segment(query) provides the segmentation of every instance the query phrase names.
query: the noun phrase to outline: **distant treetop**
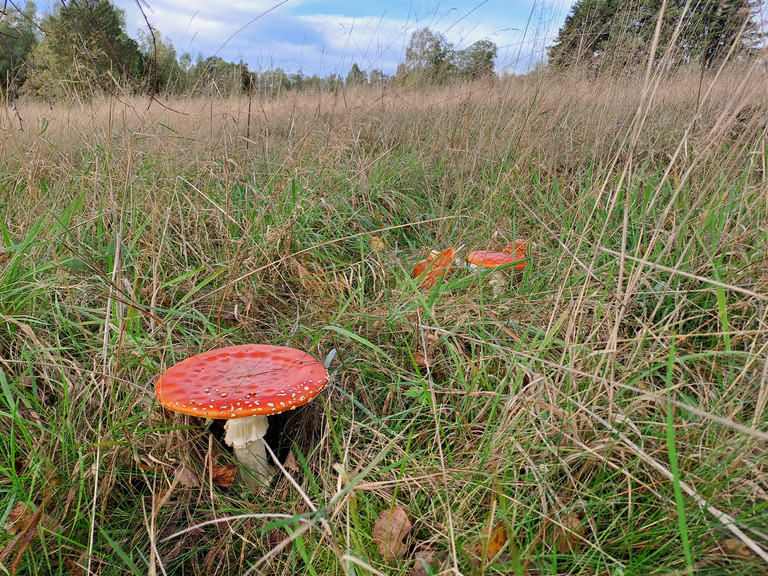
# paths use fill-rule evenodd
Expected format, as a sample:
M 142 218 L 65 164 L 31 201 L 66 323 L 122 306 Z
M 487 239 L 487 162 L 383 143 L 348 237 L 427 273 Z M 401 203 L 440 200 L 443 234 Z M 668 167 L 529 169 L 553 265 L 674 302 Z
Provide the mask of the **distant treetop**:
M 418 82 L 442 83 L 455 79 L 473 79 L 486 78 L 495 76 L 494 63 L 498 51 L 496 45 L 488 40 L 481 40 L 462 50 L 456 50 L 452 43 L 448 42 L 443 35 L 424 27 L 412 34 L 405 56 L 405 62 L 398 65 L 397 79 L 412 79 Z

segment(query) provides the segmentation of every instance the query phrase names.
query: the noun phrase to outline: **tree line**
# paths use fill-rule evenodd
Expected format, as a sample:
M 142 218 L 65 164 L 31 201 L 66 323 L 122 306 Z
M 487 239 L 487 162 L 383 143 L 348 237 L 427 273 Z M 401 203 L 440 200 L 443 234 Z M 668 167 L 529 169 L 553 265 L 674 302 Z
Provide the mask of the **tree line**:
M 163 39 L 159 31 L 149 28 L 134 39 L 126 33 L 124 13 L 109 0 L 69 0 L 58 3 L 52 12 L 40 15 L 31 0 L 21 8 L 8 0 L 0 12 L 0 87 L 5 95 L 16 98 L 20 92 L 49 98 L 102 92 L 126 86 L 148 94 L 171 93 L 191 93 L 228 95 L 249 93 L 272 97 L 289 90 L 335 90 L 344 85 L 370 85 L 383 87 L 393 82 L 412 84 L 439 84 L 457 80 L 494 79 L 498 46 L 486 39 L 459 50 L 441 34 L 425 27 L 414 32 L 394 76 L 377 69 L 364 71 L 354 62 L 345 78 L 335 73 L 325 77 L 286 72 L 282 69 L 252 70 L 243 62 L 228 62 L 221 58 L 177 53 L 172 43 Z M 694 64 L 712 68 L 730 54 L 754 54 L 765 39 L 754 16 L 760 0 L 577 0 L 548 51 L 546 66 L 557 69 L 581 67 L 600 73 L 642 69 L 653 52 L 654 62 L 665 62 L 666 67 Z M 658 25 L 658 43 L 653 44 Z
M 463 50 L 457 50 L 439 34 L 425 28 L 414 33 L 397 75 L 391 76 L 378 69 L 363 70 L 354 62 L 347 75 L 307 76 L 300 72 L 290 73 L 282 69 L 252 70 L 243 61 L 230 62 L 218 57 L 192 56 L 186 52 L 179 55 L 171 42 L 165 40 L 160 31 L 150 28 L 140 33 L 137 41 L 126 33 L 124 13 L 109 0 L 71 0 L 57 4 L 51 13 L 39 14 L 34 3 L 28 0 L 22 9 L 8 0 L 0 14 L 0 85 L 7 96 L 17 97 L 20 92 L 50 98 L 108 91 L 118 86 L 129 86 L 146 93 L 193 93 L 227 95 L 252 92 L 263 96 L 275 96 L 286 90 L 334 90 L 343 85 L 387 86 L 390 82 L 446 81 L 452 78 L 479 78 L 493 73 L 497 47 L 486 39 Z

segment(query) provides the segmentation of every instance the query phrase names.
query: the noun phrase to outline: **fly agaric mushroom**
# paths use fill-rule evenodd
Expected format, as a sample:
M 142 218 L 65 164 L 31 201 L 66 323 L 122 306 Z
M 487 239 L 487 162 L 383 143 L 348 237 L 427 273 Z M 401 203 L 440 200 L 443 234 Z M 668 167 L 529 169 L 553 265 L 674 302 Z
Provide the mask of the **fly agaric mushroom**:
M 417 264 L 413 271 L 413 277 L 418 278 L 424 274 L 419 283 L 419 287 L 427 289 L 432 288 L 443 275 L 447 276 L 452 272 L 453 266 L 453 259 L 456 251 L 453 247 L 441 252 L 431 251 L 427 258 Z
M 233 447 L 235 456 L 241 464 L 251 469 L 257 479 L 266 486 L 273 472 L 266 462 L 266 451 L 263 438 L 268 428 L 267 417 L 306 404 L 325 388 L 329 380 L 327 371 L 322 363 L 305 352 L 287 347 L 267 345 L 237 345 L 213 350 L 193 356 L 173 366 L 161 375 L 156 385 L 156 395 L 160 403 L 170 410 L 199 417 L 227 419 L 225 442 Z M 247 478 L 247 483 L 252 490 L 256 490 L 256 484 Z
M 468 254 L 466 261 L 479 268 L 496 268 L 510 264 L 514 264 L 514 269 L 523 270 L 527 265 L 527 261 L 520 261 L 526 257 L 521 255 L 517 252 L 474 251 Z
M 527 267 L 529 252 L 534 254 L 538 253 L 538 247 L 528 240 L 520 239 L 511 242 L 504 247 L 501 252 L 485 251 L 476 251 L 469 254 L 466 259 L 469 264 L 476 267 L 491 268 L 499 267 L 509 264 L 514 264 L 513 268 L 516 270 L 523 270 Z
M 468 254 L 466 260 L 470 264 L 470 268 L 487 268 L 491 269 L 512 264 L 514 269 L 519 270 L 525 269 L 527 265 L 526 255 L 527 248 L 517 248 L 517 242 L 507 246 L 503 252 L 485 251 L 475 251 Z M 494 290 L 496 296 L 501 287 L 508 283 L 508 277 L 502 270 L 494 270 L 491 275 L 491 284 Z
M 537 245 L 528 240 L 515 240 L 503 248 L 502 251 L 509 254 L 513 254 L 518 260 L 526 260 L 514 266 L 515 269 L 526 269 L 528 253 L 537 254 L 539 250 Z

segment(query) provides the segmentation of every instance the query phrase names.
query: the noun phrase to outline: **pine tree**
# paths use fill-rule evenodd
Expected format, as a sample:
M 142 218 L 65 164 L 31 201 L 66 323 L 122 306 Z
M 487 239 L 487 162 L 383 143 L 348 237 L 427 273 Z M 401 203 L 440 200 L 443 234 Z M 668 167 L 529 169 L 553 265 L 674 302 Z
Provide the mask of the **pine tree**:
M 693 5 L 690 13 L 686 15 L 686 25 L 683 40 L 690 56 L 699 60 L 703 58 L 706 67 L 711 67 L 722 60 L 736 41 L 740 41 L 742 50 L 751 51 L 757 47 L 761 39 L 761 34 L 752 16 L 759 7 L 759 2 L 743 0 L 725 0 L 718 2 L 701 2 Z M 682 9 L 682 2 L 677 0 L 678 8 Z M 740 39 L 743 27 L 744 33 Z
M 553 65 L 559 67 L 583 63 L 591 60 L 605 48 L 611 37 L 611 28 L 619 10 L 620 3 L 615 0 L 579 0 L 573 6 L 563 26 L 560 30 L 553 46 L 548 49 L 549 62 Z
M 554 43 L 548 50 L 549 63 L 556 68 L 585 65 L 598 72 L 620 69 L 625 70 L 644 66 L 649 56 L 659 15 L 664 2 L 660 0 L 578 0 L 574 5 Z M 671 0 L 666 3 L 662 20 L 660 41 L 655 54 L 656 62 L 664 56 L 671 65 L 701 62 L 708 68 L 720 62 L 734 45 L 742 55 L 755 49 L 762 37 L 760 31 L 752 16 L 759 0 L 703 0 L 692 3 L 686 8 L 686 0 Z M 674 33 L 679 23 L 681 31 L 673 43 Z

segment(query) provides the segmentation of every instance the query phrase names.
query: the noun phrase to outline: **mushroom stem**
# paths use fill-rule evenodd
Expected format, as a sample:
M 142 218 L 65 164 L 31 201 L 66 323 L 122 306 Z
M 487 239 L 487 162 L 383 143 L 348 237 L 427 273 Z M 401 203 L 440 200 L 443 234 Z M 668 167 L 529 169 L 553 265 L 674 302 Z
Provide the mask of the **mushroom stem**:
M 254 492 L 260 487 L 267 486 L 275 470 L 267 464 L 264 437 L 268 428 L 267 416 L 260 415 L 227 420 L 225 426 L 226 434 L 224 439 L 227 444 L 233 447 L 235 456 L 239 462 L 253 473 L 253 477 L 244 470 L 243 475 L 248 486 Z
M 496 270 L 491 273 L 491 277 L 489 283 L 492 287 L 494 297 L 498 297 L 509 285 L 509 277 L 507 273 L 501 270 Z

